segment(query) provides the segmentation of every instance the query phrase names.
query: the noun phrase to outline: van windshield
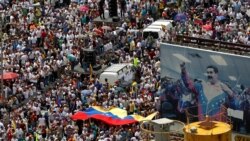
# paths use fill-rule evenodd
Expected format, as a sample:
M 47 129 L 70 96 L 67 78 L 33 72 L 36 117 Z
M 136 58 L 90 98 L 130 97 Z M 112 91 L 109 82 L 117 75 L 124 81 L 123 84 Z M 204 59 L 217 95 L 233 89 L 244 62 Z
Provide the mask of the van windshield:
M 147 32 L 143 32 L 143 37 L 145 40 L 148 36 L 152 36 L 154 39 L 158 39 L 159 38 L 158 33 L 159 32 L 146 31 Z

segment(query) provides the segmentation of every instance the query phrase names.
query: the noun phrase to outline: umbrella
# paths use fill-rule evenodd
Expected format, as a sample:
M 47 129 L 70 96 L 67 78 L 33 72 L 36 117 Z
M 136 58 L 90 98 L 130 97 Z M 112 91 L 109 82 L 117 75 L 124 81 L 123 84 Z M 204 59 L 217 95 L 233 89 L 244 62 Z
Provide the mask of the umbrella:
M 31 24 L 29 28 L 32 30 L 36 29 L 36 25 L 32 24 L 32 26 Z
M 79 9 L 81 12 L 85 12 L 89 11 L 89 7 L 85 5 L 81 6 L 80 7 Z
M 123 88 L 131 87 L 130 86 L 131 82 L 127 82 L 125 81 L 119 84 L 119 86 Z
M 205 24 L 207 25 L 202 26 L 202 30 L 203 29 L 207 31 L 212 30 L 212 26 L 209 24 Z
M 109 26 L 102 26 L 102 29 L 105 30 L 111 30 L 111 27 Z
M 122 92 L 126 91 L 123 89 L 125 88 L 120 87 L 116 87 L 115 90 Z
M 1 79 L 6 80 L 14 79 L 18 77 L 19 75 L 17 73 L 11 72 L 5 72 L 7 73 L 2 73 L 4 74 L 0 76 Z
M 26 48 L 28 47 L 25 48 L 21 51 L 26 52 L 31 52 L 33 50 L 30 48 Z
M 99 35 L 102 35 L 104 33 L 102 31 L 98 29 L 94 29 L 94 32 Z
M 188 19 L 186 15 L 184 13 L 181 13 L 177 14 L 174 18 L 175 21 L 184 22 Z
M 216 16 L 216 20 L 221 21 L 221 20 L 225 20 L 227 18 L 224 16 Z
M 119 92 L 125 92 L 124 88 L 120 87 L 115 87 L 114 89 L 114 93 L 117 94 Z
M 203 23 L 201 19 L 196 18 L 195 20 L 194 18 L 194 24 L 202 26 L 200 25 L 203 25 Z
M 76 60 L 76 57 L 72 54 L 68 54 L 67 56 L 68 60 L 72 62 Z
M 85 90 L 87 89 L 81 91 L 82 96 L 83 95 L 86 96 L 87 95 L 91 95 L 92 91 L 90 90 Z
M 82 68 L 80 63 L 77 63 L 79 64 L 74 67 L 74 71 L 81 73 L 84 73 L 85 72 L 83 68 Z

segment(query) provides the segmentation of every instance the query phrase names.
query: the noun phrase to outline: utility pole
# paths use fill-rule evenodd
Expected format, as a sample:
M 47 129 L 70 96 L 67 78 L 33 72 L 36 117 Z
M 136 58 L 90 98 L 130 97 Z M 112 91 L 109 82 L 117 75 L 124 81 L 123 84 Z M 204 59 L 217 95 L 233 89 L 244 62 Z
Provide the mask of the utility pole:
M 3 65 L 3 57 L 4 59 L 3 54 L 4 42 L 2 38 L 2 42 L 1 40 L 2 44 L 1 51 L 1 90 L 2 96 L 1 94 L 2 100 L 3 102 L 5 99 L 5 97 L 3 85 L 3 68 L 4 70 Z
M 1 65 L 1 73 L 0 71 L 1 75 L 1 85 L 0 83 L 1 87 L 1 92 L 0 90 L 1 95 L 0 104 L 4 104 L 5 100 L 4 87 L 3 89 L 4 84 L 3 83 L 3 71 L 4 69 L 3 64 L 4 60 L 3 62 L 4 57 L 3 53 L 4 47 L 4 42 L 6 39 L 6 38 L 3 31 L 3 27 L 4 23 L 3 25 L 4 21 L 2 19 L 1 22 L 0 29 L 1 39 L 0 37 L 1 45 L 1 51 L 0 49 L 1 53 L 0 55 L 1 63 L 0 61 Z

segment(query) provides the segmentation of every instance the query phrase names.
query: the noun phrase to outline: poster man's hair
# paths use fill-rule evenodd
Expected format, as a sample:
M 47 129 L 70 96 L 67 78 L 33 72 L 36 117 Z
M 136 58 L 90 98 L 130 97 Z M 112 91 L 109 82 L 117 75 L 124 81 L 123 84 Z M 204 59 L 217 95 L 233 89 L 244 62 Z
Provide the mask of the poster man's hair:
M 206 69 L 211 68 L 213 69 L 215 73 L 218 73 L 218 68 L 217 67 L 213 65 L 210 65 L 206 67 L 208 68 Z

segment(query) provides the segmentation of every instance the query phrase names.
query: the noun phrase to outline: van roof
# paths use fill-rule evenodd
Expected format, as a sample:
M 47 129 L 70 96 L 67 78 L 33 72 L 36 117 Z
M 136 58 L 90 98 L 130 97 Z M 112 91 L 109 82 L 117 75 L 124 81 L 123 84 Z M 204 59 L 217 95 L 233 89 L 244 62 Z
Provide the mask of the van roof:
M 151 24 L 152 25 L 158 26 L 156 25 L 161 26 L 162 25 L 167 26 L 171 25 L 172 20 L 158 20 L 160 21 L 156 21 Z
M 158 25 L 149 25 L 147 28 L 160 29 L 162 29 L 162 26 Z
M 173 22 L 173 20 L 170 20 L 160 19 L 156 21 L 154 22 Z
M 106 72 L 117 72 L 127 66 L 129 64 L 114 64 L 112 65 L 103 71 Z
M 144 32 L 147 31 L 151 31 L 158 32 L 162 30 L 159 28 L 146 28 L 142 31 Z
M 128 32 L 139 32 L 139 30 L 137 29 L 128 29 Z
M 173 20 L 159 20 L 155 21 L 151 24 L 158 23 L 163 23 L 167 24 L 173 22 Z

